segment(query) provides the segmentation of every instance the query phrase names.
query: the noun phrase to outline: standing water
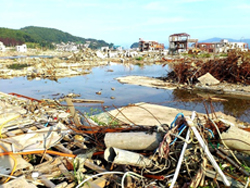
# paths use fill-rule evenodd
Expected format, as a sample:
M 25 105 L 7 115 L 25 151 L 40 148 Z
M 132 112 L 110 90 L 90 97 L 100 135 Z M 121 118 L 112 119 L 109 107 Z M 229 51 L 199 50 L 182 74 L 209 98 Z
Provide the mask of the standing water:
M 112 105 L 119 107 L 127 105 L 131 103 L 143 102 L 147 102 L 188 110 L 194 110 L 198 112 L 205 113 L 205 108 L 203 102 L 200 100 L 193 100 L 199 97 L 191 91 L 175 89 L 177 90 L 167 90 L 134 85 L 122 84 L 118 82 L 115 78 L 123 76 L 134 75 L 153 77 L 157 77 L 166 76 L 168 71 L 167 65 L 164 69 L 161 65 L 146 65 L 142 66 L 136 65 L 126 65 L 110 63 L 109 65 L 105 66 L 96 67 L 92 69 L 92 73 L 86 75 L 71 77 L 61 78 L 55 81 L 44 79 L 37 79 L 29 80 L 25 77 L 18 77 L 10 79 L 0 79 L 0 91 L 8 93 L 13 92 L 39 99 L 48 98 L 53 99 L 56 94 L 60 96 L 72 93 L 80 94 L 82 99 L 103 100 L 105 106 L 112 107 Z M 212 102 L 216 112 L 217 111 L 221 111 L 227 114 L 232 115 L 244 121 L 250 122 L 248 115 L 250 111 L 250 100 L 244 99 L 225 97 L 229 101 L 217 102 Z M 78 105 L 78 109 L 82 111 L 88 111 L 90 106 L 96 106 L 94 105 L 84 105 Z M 101 96 L 95 93 L 101 91 Z M 99 106 L 96 108 L 100 108 L 100 104 Z

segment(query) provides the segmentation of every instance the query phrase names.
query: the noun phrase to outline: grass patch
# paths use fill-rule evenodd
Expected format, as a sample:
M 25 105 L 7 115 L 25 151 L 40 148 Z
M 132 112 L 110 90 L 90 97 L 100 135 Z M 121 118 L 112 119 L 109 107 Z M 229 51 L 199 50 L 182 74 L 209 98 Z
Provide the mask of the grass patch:
M 84 114 L 91 119 L 99 125 L 104 126 L 114 126 L 119 125 L 119 122 L 115 120 L 114 120 L 110 117 L 109 116 L 106 122 L 104 122 L 100 121 L 98 117 L 99 116 L 94 115 L 97 114 L 98 114 L 102 112 L 100 109 L 95 108 L 92 108 L 91 107 L 90 112 Z
M 142 61 L 143 59 L 143 57 L 136 57 L 135 60 Z
M 31 65 L 25 64 L 20 64 L 16 63 L 14 64 L 6 66 L 10 69 L 19 70 L 26 68 L 24 67 L 28 67 Z
M 226 53 L 222 53 L 218 56 L 223 57 L 227 57 L 229 55 Z
M 204 58 L 210 58 L 211 56 L 211 54 L 209 53 L 202 53 L 198 55 L 197 56 L 197 57 Z

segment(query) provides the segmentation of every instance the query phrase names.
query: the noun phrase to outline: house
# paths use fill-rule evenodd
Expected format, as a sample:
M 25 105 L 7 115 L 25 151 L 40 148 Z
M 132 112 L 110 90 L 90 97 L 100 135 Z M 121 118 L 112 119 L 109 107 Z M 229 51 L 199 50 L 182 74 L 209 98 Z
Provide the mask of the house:
M 230 42 L 226 39 L 222 39 L 220 42 L 202 43 L 198 43 L 197 42 L 196 47 L 204 51 L 211 53 L 226 53 L 230 51 L 231 50 L 237 50 L 244 51 L 248 51 L 248 44 L 244 42 Z
M 109 46 L 103 46 L 105 47 L 101 47 L 101 51 L 106 52 L 109 50 Z
M 139 51 L 144 52 L 142 51 L 147 51 L 160 50 L 164 50 L 164 44 L 160 43 L 159 43 L 156 41 L 148 40 L 144 40 L 141 38 L 139 38 Z
M 228 40 L 224 39 L 223 38 L 220 42 L 216 43 L 215 44 L 215 53 L 219 53 L 223 52 L 225 53 L 230 51 L 231 50 L 248 51 L 249 48 L 247 43 L 243 42 L 229 42 Z
M 113 50 L 122 51 L 123 49 L 123 47 L 119 45 L 114 45 L 113 48 Z
M 217 44 L 213 43 L 204 42 L 200 43 L 197 43 L 195 46 L 195 48 L 197 48 L 201 50 L 201 51 L 210 52 L 208 53 L 213 53 L 215 48 L 215 45 Z
M 6 49 L 4 44 L 2 44 L 4 43 L 0 41 L 0 51 L 4 52 Z
M 26 44 L 21 44 L 23 45 L 17 45 L 16 47 L 16 51 L 21 52 L 27 52 L 27 48 Z
M 92 41 L 86 41 L 86 42 L 83 46 L 84 48 L 88 48 L 91 42 Z
M 173 34 L 169 36 L 169 53 L 176 53 L 188 51 L 189 45 L 189 44 L 193 43 L 197 43 L 198 41 L 198 39 L 190 39 L 190 35 L 186 33 L 175 33 L 177 34 Z

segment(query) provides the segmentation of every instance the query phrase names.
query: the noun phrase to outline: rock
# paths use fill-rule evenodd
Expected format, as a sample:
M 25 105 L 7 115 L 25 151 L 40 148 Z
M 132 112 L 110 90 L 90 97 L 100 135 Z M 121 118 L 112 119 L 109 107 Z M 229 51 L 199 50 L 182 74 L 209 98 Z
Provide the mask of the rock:
M 101 95 L 101 91 L 99 91 L 95 93 L 98 95 Z
M 206 74 L 198 78 L 198 79 L 202 85 L 216 85 L 220 83 L 220 81 L 213 77 L 210 73 L 206 73 Z
M 81 95 L 80 94 L 70 93 L 66 95 L 66 97 L 73 98 L 80 97 Z

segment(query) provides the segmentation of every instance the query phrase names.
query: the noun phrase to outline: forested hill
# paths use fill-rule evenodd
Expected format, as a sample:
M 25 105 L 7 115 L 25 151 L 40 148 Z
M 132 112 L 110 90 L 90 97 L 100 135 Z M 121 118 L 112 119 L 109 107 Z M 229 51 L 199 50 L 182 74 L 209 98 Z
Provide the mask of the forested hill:
M 20 44 L 22 44 L 27 41 L 28 42 L 34 42 L 39 41 L 32 36 L 31 35 L 20 30 L 17 30 L 5 28 L 0 28 L 0 41 L 1 41 L 7 46 L 14 46 Z
M 37 43 L 42 47 L 46 46 L 47 47 L 51 46 L 51 43 L 59 43 L 63 42 L 65 43 L 69 42 L 73 42 L 85 44 L 86 41 L 91 41 L 90 45 L 88 46 L 91 48 L 96 49 L 103 46 L 110 46 L 114 44 L 110 44 L 104 41 L 105 40 L 87 39 L 83 38 L 74 36 L 66 32 L 61 31 L 57 29 L 41 27 L 32 26 L 28 26 L 20 29 L 21 30 L 17 30 L 5 28 L 0 28 L 0 41 L 1 41 L 7 46 L 14 46 L 18 44 L 27 43 Z
M 134 42 L 130 47 L 131 49 L 136 48 L 140 47 L 139 46 L 139 42 Z

